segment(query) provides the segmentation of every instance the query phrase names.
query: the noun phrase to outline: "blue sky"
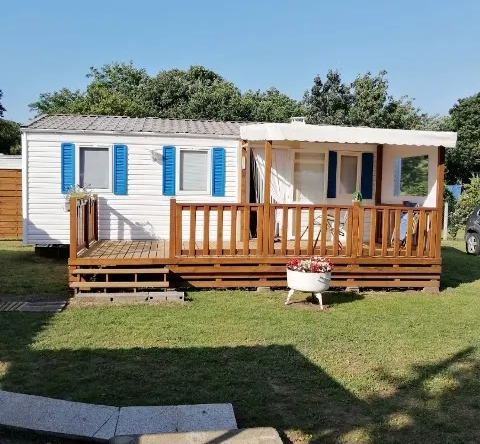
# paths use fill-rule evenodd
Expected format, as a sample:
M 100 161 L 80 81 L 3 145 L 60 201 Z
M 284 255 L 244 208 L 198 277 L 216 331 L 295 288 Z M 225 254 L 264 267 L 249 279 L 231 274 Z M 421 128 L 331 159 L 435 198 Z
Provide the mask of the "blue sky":
M 27 106 L 43 92 L 51 92 L 65 86 L 72 89 L 85 88 L 87 68 L 114 61 L 132 61 L 152 74 L 164 69 L 187 68 L 193 64 L 201 64 L 221 74 L 242 89 L 264 89 L 273 86 L 296 98 L 301 98 L 316 74 L 324 75 L 329 68 L 339 68 L 344 79 L 350 81 L 361 72 L 387 70 L 391 94 L 412 96 L 418 106 L 432 113 L 446 113 L 457 99 L 480 91 L 480 28 L 478 24 L 480 5 L 479 0 L 355 0 L 222 0 L 179 0 L 173 1 L 155 0 L 84 0 L 73 2 L 54 0 L 26 0 L 3 2 L 0 19 L 0 88 L 4 92 L 3 104 L 7 109 L 6 118 L 24 122 L 33 115 Z

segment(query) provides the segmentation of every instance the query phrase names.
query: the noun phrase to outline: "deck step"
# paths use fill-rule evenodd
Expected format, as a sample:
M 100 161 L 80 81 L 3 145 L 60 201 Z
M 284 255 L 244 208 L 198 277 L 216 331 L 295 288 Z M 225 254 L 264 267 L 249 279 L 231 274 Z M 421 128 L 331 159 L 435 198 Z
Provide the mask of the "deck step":
M 69 287 L 78 289 L 89 288 L 166 288 L 169 286 L 169 282 L 162 281 L 152 282 L 147 281 L 143 282 L 71 282 Z
M 79 268 L 74 270 L 69 274 L 130 274 L 165 274 L 169 273 L 169 268 L 146 268 L 130 269 L 112 268 L 108 269 L 104 268 L 92 269 L 85 269 Z

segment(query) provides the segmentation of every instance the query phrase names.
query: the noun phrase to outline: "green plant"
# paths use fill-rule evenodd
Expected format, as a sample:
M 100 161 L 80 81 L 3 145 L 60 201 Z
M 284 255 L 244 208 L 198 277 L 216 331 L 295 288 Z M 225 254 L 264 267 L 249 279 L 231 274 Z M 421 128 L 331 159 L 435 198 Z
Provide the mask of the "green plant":
M 361 203 L 363 199 L 362 193 L 360 191 L 356 190 L 352 195 L 354 201 L 357 201 Z
M 462 226 L 464 226 L 469 216 L 476 207 L 480 205 L 480 177 L 478 176 L 471 177 L 470 184 L 465 184 L 463 190 L 457 203 L 456 202 L 455 210 L 451 218 L 451 222 L 449 230 L 449 233 L 454 239 L 458 231 Z
M 66 199 L 74 198 L 81 199 L 88 199 L 92 197 L 91 193 L 86 186 L 82 187 L 78 185 L 74 185 L 76 186 L 71 186 L 66 195 Z

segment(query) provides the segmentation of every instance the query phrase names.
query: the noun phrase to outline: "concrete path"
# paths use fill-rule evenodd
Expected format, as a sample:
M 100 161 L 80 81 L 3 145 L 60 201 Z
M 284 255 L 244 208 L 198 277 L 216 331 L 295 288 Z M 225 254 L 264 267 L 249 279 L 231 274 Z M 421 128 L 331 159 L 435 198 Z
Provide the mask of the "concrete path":
M 29 430 L 40 433 L 57 435 L 75 439 L 88 439 L 102 442 L 106 442 L 118 435 L 142 435 L 147 434 L 224 430 L 238 429 L 231 404 L 211 404 L 172 406 L 124 407 L 115 407 L 80 403 L 22 394 L 0 391 L 0 426 Z
M 23 302 L 15 301 L 1 302 L 0 300 L 0 311 L 8 311 L 31 312 L 54 313 L 61 312 L 65 307 L 68 301 L 38 302 Z

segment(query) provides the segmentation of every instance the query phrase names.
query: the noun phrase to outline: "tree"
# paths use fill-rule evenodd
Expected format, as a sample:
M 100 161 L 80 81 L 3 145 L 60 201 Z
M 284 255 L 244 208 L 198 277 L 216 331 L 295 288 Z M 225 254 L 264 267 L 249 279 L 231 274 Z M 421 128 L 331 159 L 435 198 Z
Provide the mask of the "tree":
M 3 98 L 3 93 L 1 89 L 0 92 L 0 118 L 2 118 L 4 113 L 6 110 L 3 106 L 1 102 L 2 96 Z
M 338 71 L 328 70 L 325 82 L 323 82 L 320 76 L 315 76 L 312 88 L 304 94 L 303 103 L 306 113 L 308 123 L 315 124 L 344 125 L 349 125 L 350 121 L 349 114 L 353 99 L 349 86 L 342 82 L 340 73 Z
M 136 68 L 132 64 L 114 63 L 97 68 L 91 68 L 87 76 L 91 81 L 85 91 L 74 91 L 64 88 L 57 92 L 41 94 L 39 100 L 29 106 L 38 113 L 76 113 L 110 115 L 124 115 L 137 117 L 148 116 L 170 118 L 182 118 L 224 120 L 287 121 L 292 116 L 301 112 L 298 102 L 272 88 L 264 92 L 259 91 L 255 92 L 248 91 L 244 94 L 233 84 L 216 73 L 202 66 L 192 66 L 187 70 L 176 69 L 161 71 L 154 76 L 149 76 L 145 70 Z
M 476 175 L 480 174 L 480 92 L 472 96 L 461 99 L 454 105 L 450 111 L 451 121 L 451 128 L 457 132 L 457 143 L 456 148 L 447 150 L 446 157 L 446 178 L 448 183 L 468 182 L 472 174 Z
M 420 113 L 418 109 L 413 106 L 412 100 L 407 97 L 396 99 L 388 93 L 388 82 L 386 78 L 387 71 L 380 71 L 378 75 L 374 76 L 369 72 L 356 78 L 351 84 L 343 83 L 339 71 L 328 70 L 325 83 L 317 76 L 311 89 L 305 93 L 303 101 L 309 123 L 324 124 L 408 129 L 421 128 L 426 115 Z
M 5 154 L 20 154 L 21 150 L 21 133 L 19 124 L 10 120 L 0 119 L 0 153 Z

